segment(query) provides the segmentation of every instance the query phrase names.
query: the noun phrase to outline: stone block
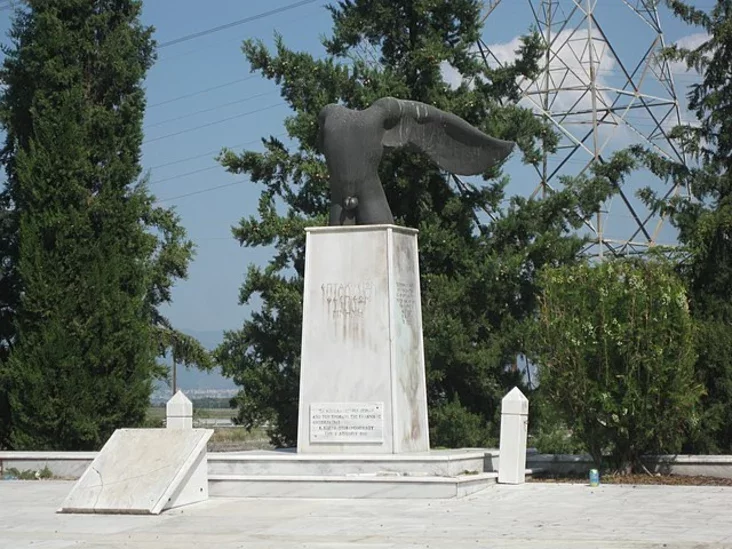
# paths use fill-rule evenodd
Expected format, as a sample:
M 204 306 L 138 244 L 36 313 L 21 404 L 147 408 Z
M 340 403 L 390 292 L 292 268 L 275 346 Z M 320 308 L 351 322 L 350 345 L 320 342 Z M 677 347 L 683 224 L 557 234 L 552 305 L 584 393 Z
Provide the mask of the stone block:
M 91 464 L 74 486 L 58 512 L 67 513 L 144 514 L 156 515 L 164 510 L 206 500 L 208 496 L 208 481 L 206 451 L 206 443 L 214 431 L 201 429 L 180 430 L 176 429 L 120 429 L 115 431 Z

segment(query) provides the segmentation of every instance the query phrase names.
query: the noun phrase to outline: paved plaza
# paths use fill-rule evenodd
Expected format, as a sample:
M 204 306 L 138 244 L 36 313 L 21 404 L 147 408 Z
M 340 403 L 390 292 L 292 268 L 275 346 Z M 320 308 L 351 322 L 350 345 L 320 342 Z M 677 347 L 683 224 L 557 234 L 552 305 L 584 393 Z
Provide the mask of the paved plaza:
M 522 486 L 495 486 L 460 500 L 365 500 L 217 499 L 155 516 L 62 515 L 54 514 L 74 483 L 59 481 L 1 481 L 0 486 L 0 549 L 135 548 L 257 549 L 262 548 L 429 548 L 433 549 L 494 548 L 713 548 L 732 547 L 732 487 L 621 486 L 609 485 L 594 488 L 584 485 L 530 483 Z

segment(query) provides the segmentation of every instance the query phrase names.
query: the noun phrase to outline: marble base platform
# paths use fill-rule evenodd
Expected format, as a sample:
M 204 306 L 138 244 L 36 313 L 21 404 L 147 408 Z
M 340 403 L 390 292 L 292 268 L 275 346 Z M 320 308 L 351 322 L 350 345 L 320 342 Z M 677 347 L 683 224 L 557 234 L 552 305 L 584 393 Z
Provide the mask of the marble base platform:
M 379 475 L 329 476 L 209 476 L 209 489 L 211 497 L 262 498 L 362 499 L 366 498 L 387 499 L 444 499 L 464 497 L 496 484 L 497 473 L 482 473 L 451 478 L 445 477 L 415 477 Z
M 373 454 L 338 455 L 297 453 L 293 450 L 287 450 L 208 454 L 209 488 L 211 497 L 355 498 L 449 498 L 462 497 L 497 483 L 498 450 L 485 449 L 438 450 L 418 453 L 377 455 Z
M 456 477 L 460 475 L 498 471 L 498 450 L 484 449 L 463 449 L 461 450 L 436 450 L 424 453 L 380 455 L 367 454 L 359 455 L 301 454 L 291 450 L 253 451 L 230 453 L 208 453 L 208 471 L 210 475 L 270 476 L 274 475 L 291 476 L 312 476 L 393 475 L 445 477 Z
M 165 510 L 203 501 L 208 498 L 208 480 L 206 444 L 214 430 L 196 429 L 118 429 L 112 435 L 81 477 L 74 485 L 58 512 L 63 513 L 132 514 L 158 514 Z
M 429 445 L 417 240 L 417 231 L 391 225 L 363 225 L 307 228 L 304 284 L 302 344 L 297 452 L 301 453 L 324 454 L 393 454 L 428 451 Z

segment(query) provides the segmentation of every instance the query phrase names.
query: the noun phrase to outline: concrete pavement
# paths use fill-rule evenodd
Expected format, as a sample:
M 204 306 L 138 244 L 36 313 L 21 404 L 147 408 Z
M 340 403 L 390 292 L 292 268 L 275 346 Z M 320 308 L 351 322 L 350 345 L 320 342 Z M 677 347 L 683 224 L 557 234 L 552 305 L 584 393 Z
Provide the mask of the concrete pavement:
M 355 548 L 360 549 L 414 548 L 449 549 L 480 548 L 713 548 L 732 547 L 732 487 L 632 486 L 606 485 L 595 488 L 583 485 L 529 483 L 521 486 L 497 485 L 460 500 L 361 500 L 217 499 L 153 516 L 57 515 L 56 511 L 74 483 L 60 481 L 0 481 L 0 549 L 63 549 L 71 547 L 85 549 L 149 548 L 162 549 L 187 547 L 225 549 Z

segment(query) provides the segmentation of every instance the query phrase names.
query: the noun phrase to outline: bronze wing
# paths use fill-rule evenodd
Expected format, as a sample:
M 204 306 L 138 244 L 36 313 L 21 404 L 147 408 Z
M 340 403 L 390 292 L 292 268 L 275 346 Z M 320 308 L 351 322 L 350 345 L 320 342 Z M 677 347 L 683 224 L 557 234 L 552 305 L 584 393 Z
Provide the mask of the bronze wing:
M 479 174 L 505 159 L 513 150 L 515 143 L 494 138 L 484 133 L 457 116 L 420 102 L 401 100 L 389 97 L 378 100 L 374 105 L 386 110 L 385 134 L 382 141 L 385 148 L 413 147 L 427 154 L 440 168 L 459 175 L 472 175 Z

